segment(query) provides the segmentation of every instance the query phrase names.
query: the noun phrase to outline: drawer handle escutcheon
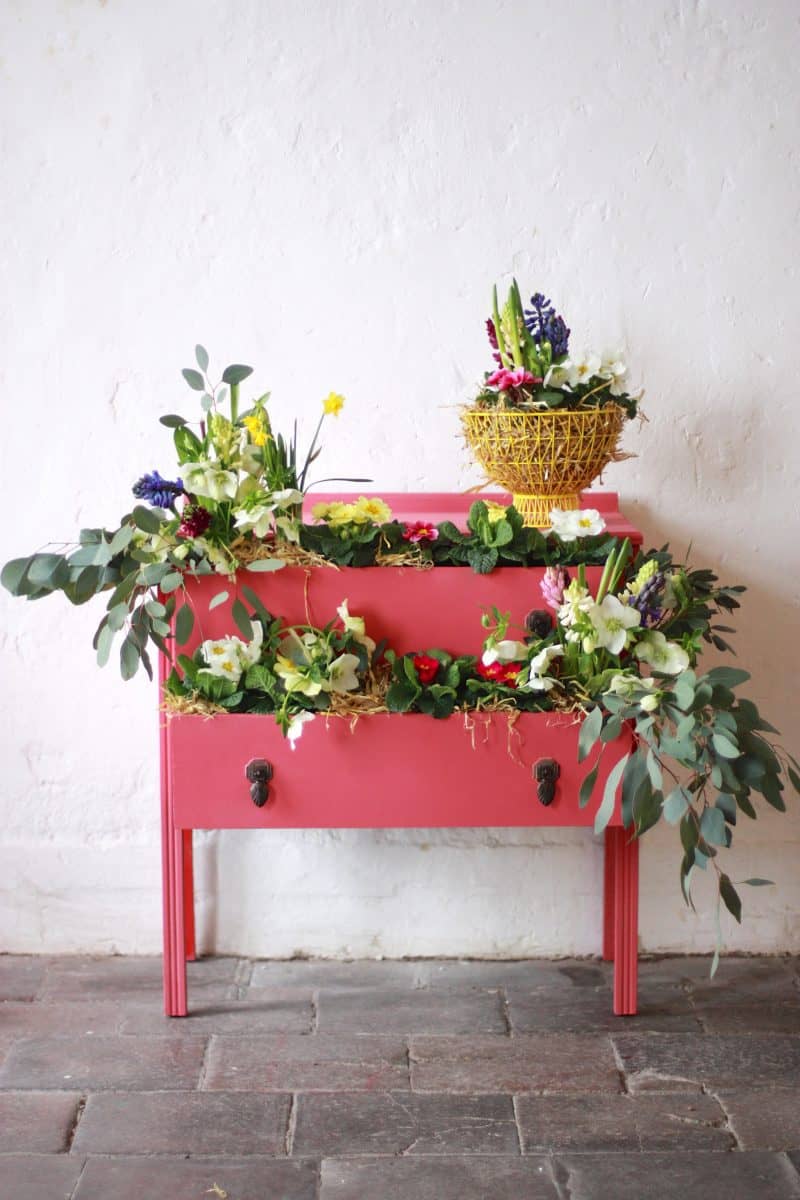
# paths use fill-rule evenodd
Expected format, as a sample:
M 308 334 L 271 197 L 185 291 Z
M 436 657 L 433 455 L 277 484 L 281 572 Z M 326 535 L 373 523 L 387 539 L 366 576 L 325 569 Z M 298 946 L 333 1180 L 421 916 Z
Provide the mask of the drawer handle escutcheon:
M 250 793 L 253 804 L 260 808 L 265 805 L 269 796 L 269 784 L 273 776 L 273 767 L 267 760 L 255 759 L 249 762 L 245 769 L 246 778 L 250 781 Z
M 556 783 L 560 775 L 560 766 L 554 759 L 540 759 L 534 766 L 534 776 L 537 782 L 537 796 L 543 806 L 548 806 L 552 804 L 555 797 Z

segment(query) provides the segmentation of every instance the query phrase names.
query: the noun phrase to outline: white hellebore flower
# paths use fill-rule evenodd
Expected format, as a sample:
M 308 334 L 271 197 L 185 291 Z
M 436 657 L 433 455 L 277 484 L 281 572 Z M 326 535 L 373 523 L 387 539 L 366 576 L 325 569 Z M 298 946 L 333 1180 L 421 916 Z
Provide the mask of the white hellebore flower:
M 240 656 L 242 661 L 243 667 L 250 666 L 257 664 L 260 660 L 263 640 L 263 629 L 260 621 L 252 621 L 253 637 L 251 641 L 246 645 L 241 645 Z
M 527 677 L 524 672 L 518 677 L 516 688 L 533 691 L 549 691 L 555 684 L 555 680 L 546 675 L 552 660 L 564 654 L 563 646 L 558 645 L 545 647 L 531 659 L 527 669 Z
M 529 647 L 524 643 L 513 640 L 501 640 L 492 647 L 484 651 L 481 661 L 486 666 L 490 666 L 496 662 L 507 663 L 525 660 Z
M 302 734 L 303 725 L 314 720 L 314 714 L 307 711 L 300 711 L 291 718 L 286 735 L 292 750 L 296 749 L 296 743 Z
M 370 655 L 376 650 L 376 644 L 373 639 L 366 635 L 365 628 L 365 619 L 360 616 L 350 615 L 348 607 L 348 601 L 346 597 L 337 609 L 337 613 L 345 631 L 353 636 L 354 640 L 365 646 Z
M 641 624 L 641 612 L 622 602 L 614 595 L 606 595 L 600 604 L 593 604 L 587 614 L 595 631 L 595 644 L 606 649 L 614 655 L 619 655 L 627 645 L 629 638 L 629 630 Z
M 559 508 L 552 508 L 550 515 L 552 527 L 550 531 L 554 533 L 564 542 L 571 542 L 581 537 L 595 536 L 603 532 L 606 528 L 606 524 L 599 511 L 595 509 L 564 511 Z
M 654 690 L 657 682 L 651 677 L 642 677 L 629 673 L 621 673 L 613 676 L 605 692 L 618 695 L 632 702 L 638 702 L 640 708 L 645 712 L 653 712 L 658 706 L 660 701 L 661 693 Z
M 357 690 L 360 684 L 356 671 L 360 661 L 354 654 L 344 653 L 334 660 L 329 666 L 329 677 L 332 691 L 342 693 Z
M 234 510 L 233 514 L 236 528 L 242 533 L 252 532 L 256 538 L 264 539 L 270 531 L 275 506 L 268 504 L 261 504 L 248 509 L 242 508 Z
M 676 675 L 687 669 L 689 665 L 689 657 L 686 651 L 678 644 L 667 640 L 664 634 L 658 631 L 649 631 L 637 644 L 634 651 L 637 657 L 643 662 L 647 663 L 655 670 L 663 674 Z
M 206 497 L 219 501 L 236 499 L 238 480 L 235 472 L 225 470 L 214 464 L 207 461 L 183 464 L 182 477 L 187 491 L 197 496 Z

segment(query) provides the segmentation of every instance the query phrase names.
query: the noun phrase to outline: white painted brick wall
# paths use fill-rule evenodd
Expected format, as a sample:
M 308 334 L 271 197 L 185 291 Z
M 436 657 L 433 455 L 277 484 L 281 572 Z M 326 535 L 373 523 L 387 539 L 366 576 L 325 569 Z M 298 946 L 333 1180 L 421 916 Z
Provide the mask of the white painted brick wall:
M 130 483 L 145 469 L 171 470 L 169 438 L 155 418 L 192 401 L 177 375 L 198 338 L 220 359 L 252 361 L 282 420 L 298 416 L 307 434 L 331 386 L 349 397 L 342 419 L 327 430 L 324 473 L 373 474 L 377 488 L 462 488 L 478 481 L 457 438 L 457 411 L 488 362 L 482 327 L 492 282 L 509 274 L 556 297 L 580 341 L 624 343 L 646 389 L 649 423 L 625 438 L 639 456 L 606 474 L 651 543 L 694 544 L 694 558 L 749 586 L 739 657 L 753 672 L 752 694 L 797 752 L 798 492 L 798 7 L 789 0 L 690 2 L 487 0 L 160 0 L 8 0 L 0 9 L 2 454 L 2 559 L 74 534 L 80 523 L 110 523 L 128 505 Z M 6 949 L 156 951 L 160 944 L 155 689 L 95 669 L 90 643 L 99 608 L 72 610 L 56 599 L 31 607 L 2 595 L 2 777 L 0 781 L 0 940 Z M 426 831 L 204 835 L 198 853 L 202 947 L 264 955 L 593 953 L 600 946 L 600 845 L 583 832 Z M 745 926 L 725 931 L 733 948 L 800 950 L 797 802 L 786 820 L 769 813 L 742 836 L 732 876 L 768 875 L 780 886 L 748 894 Z M 643 851 L 641 943 L 649 950 L 701 949 L 714 943 L 711 914 L 689 915 L 679 898 L 674 830 L 650 833 Z

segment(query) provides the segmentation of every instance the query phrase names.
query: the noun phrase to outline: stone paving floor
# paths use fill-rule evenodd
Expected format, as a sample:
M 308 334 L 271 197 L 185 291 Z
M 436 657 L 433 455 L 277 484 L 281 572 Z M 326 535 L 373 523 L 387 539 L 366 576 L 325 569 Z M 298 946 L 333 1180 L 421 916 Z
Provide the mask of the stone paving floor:
M 642 962 L 639 1017 L 610 1016 L 610 968 L 594 961 L 458 962 L 263 962 L 218 958 L 189 965 L 191 1017 L 169 1021 L 161 1015 L 160 960 L 148 958 L 37 958 L 1 956 L 0 972 L 0 1200 L 371 1200 L 665 1200 L 691 1194 L 710 1200 L 786 1200 L 800 1197 L 800 959 L 724 959 L 715 982 L 708 981 L 708 959 L 676 958 Z

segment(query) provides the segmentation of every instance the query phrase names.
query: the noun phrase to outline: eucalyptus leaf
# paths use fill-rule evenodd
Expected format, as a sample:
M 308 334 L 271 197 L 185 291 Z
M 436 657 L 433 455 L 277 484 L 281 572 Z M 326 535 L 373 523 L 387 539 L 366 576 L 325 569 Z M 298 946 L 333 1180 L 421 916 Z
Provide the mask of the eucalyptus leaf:
M 722 846 L 726 844 L 726 826 L 724 814 L 718 807 L 707 807 L 702 814 L 700 826 L 700 833 L 703 839 L 711 845 Z
M 594 789 L 596 782 L 600 764 L 600 759 L 588 773 L 581 784 L 579 792 L 579 806 L 582 810 L 588 804 Z
M 205 389 L 205 383 L 203 375 L 198 371 L 192 368 L 184 368 L 181 373 L 184 379 L 191 389 L 202 393 Z
M 175 634 L 177 645 L 184 645 L 190 637 L 194 627 L 194 614 L 189 604 L 184 602 L 177 611 L 175 622 Z
M 223 590 L 215 595 L 209 602 L 208 609 L 210 611 L 222 604 L 228 599 L 230 593 L 226 590 Z
M 578 741 L 578 762 L 583 762 L 589 754 L 600 736 L 603 722 L 603 711 L 598 705 L 586 716 L 581 724 Z
M 183 417 L 175 414 L 167 414 L 158 419 L 161 424 L 169 428 L 179 428 L 185 426 L 187 423 Z
M 276 559 L 259 559 L 247 564 L 246 570 L 256 573 L 274 572 L 282 569 L 287 565 L 283 560 L 275 558 Z
M 685 814 L 689 806 L 689 801 L 686 793 L 683 787 L 678 786 L 671 791 L 664 800 L 662 809 L 665 820 L 670 824 L 677 824 Z
M 162 578 L 159 585 L 162 593 L 167 594 L 176 590 L 183 582 L 183 577 L 181 573 L 177 572 L 172 572 Z
M 726 759 L 734 759 L 739 758 L 741 751 L 726 735 L 715 733 L 712 736 L 712 744 L 717 754 Z
M 245 606 L 241 600 L 237 597 L 233 603 L 231 611 L 233 619 L 237 627 L 246 641 L 250 642 L 253 638 L 253 630 L 251 620 Z
M 605 829 L 613 815 L 617 788 L 629 756 L 627 755 L 616 763 L 609 774 L 604 790 L 602 802 L 595 816 L 594 827 L 595 834 L 599 834 Z
M 774 886 L 774 881 L 763 878 L 755 877 L 746 879 L 740 882 L 744 885 L 755 887 L 770 886 Z
M 141 505 L 136 505 L 133 510 L 132 517 L 137 527 L 144 532 L 150 534 L 159 534 L 164 516 L 162 510 L 158 509 L 149 509 Z
M 209 364 L 209 356 L 207 350 L 200 344 L 195 345 L 195 356 L 197 364 L 202 372 L 207 372 Z
M 727 875 L 723 873 L 720 877 L 719 882 L 719 893 L 728 910 L 738 923 L 741 923 L 741 900 L 734 886 Z
M 120 665 L 122 678 L 126 681 L 132 678 L 137 672 L 140 660 L 140 649 L 133 635 L 129 633 L 124 640 L 120 649 Z
M 222 381 L 230 386 L 240 384 L 253 373 L 253 368 L 245 365 L 238 364 L 234 364 L 225 368 L 222 377 Z

